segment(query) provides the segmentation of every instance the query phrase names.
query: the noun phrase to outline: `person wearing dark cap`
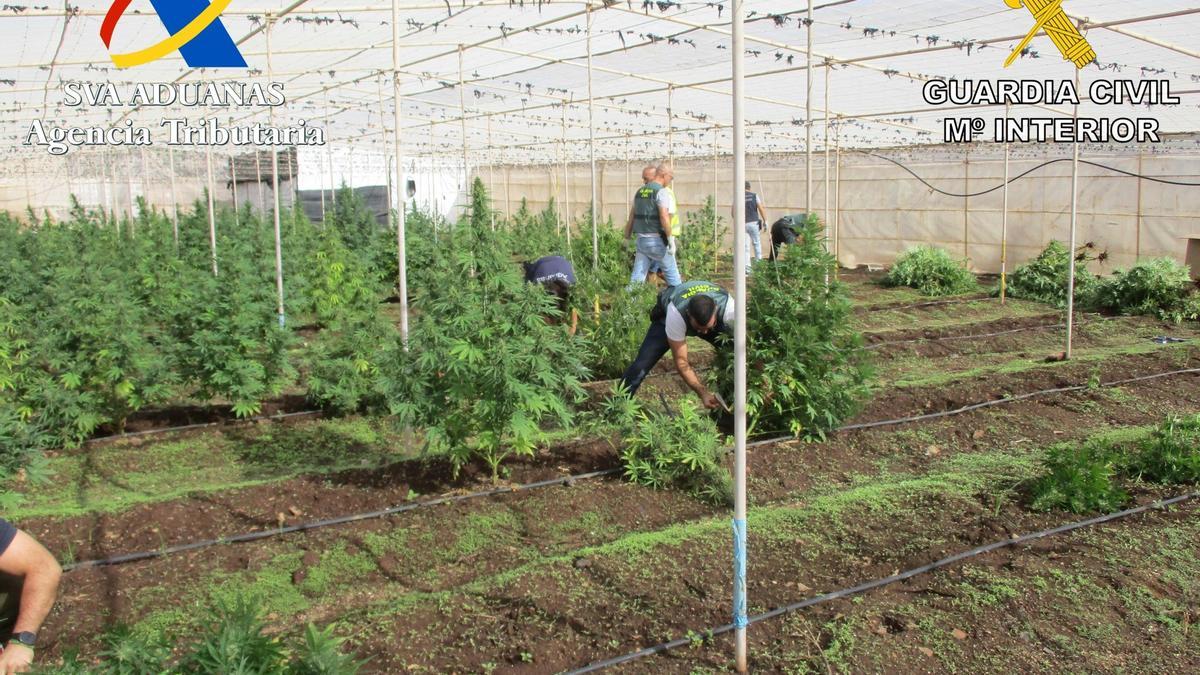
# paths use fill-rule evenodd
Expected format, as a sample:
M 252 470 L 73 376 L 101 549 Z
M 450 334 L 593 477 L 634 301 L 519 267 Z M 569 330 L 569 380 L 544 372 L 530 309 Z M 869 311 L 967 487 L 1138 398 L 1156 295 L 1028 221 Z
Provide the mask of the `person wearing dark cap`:
M 32 666 L 38 630 L 55 602 L 62 571 L 60 565 L 48 551 L 29 535 L 0 518 L 0 648 L 0 675 L 29 671 Z
M 565 257 L 556 255 L 541 258 L 532 262 L 522 263 L 526 282 L 542 285 L 545 290 L 556 297 L 559 309 L 565 317 L 568 313 L 570 289 L 577 283 L 572 264 Z M 574 337 L 578 326 L 578 314 L 574 309 L 569 310 L 571 318 L 568 334 Z

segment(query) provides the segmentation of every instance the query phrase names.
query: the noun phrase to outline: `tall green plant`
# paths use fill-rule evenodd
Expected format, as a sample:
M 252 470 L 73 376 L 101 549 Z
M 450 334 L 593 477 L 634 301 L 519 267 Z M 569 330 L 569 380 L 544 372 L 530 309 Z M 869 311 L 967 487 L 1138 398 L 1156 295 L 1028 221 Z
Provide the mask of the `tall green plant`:
M 748 418 L 751 432 L 788 433 L 807 438 L 820 438 L 858 410 L 869 389 L 867 383 L 871 372 L 860 334 L 849 325 L 851 308 L 846 286 L 832 280 L 835 260 L 825 249 L 819 224 L 809 223 L 800 239 L 779 262 L 755 265 L 747 310 Z M 719 391 L 732 401 L 734 356 L 731 348 L 717 349 L 714 376 Z
M 1088 270 L 1086 251 L 1082 250 L 1075 256 L 1060 242 L 1052 240 L 1036 258 L 1017 268 L 1008 279 L 1007 292 L 1011 297 L 1041 302 L 1064 308 L 1067 303 L 1067 284 L 1070 263 L 1075 265 L 1075 302 L 1086 307 L 1091 303 L 1098 282 L 1097 277 Z
M 1110 277 L 1101 280 L 1098 284 L 1095 295 L 1097 305 L 1103 309 L 1129 315 L 1150 315 L 1164 321 L 1178 322 L 1200 319 L 1200 299 L 1188 268 L 1171 258 L 1158 258 L 1138 263 L 1128 270 L 1118 270 Z
M 715 276 L 720 243 L 727 237 L 728 227 L 724 219 L 716 213 L 714 197 L 710 195 L 706 199 L 704 206 L 698 211 L 686 213 L 683 234 L 679 239 L 677 256 L 680 272 L 685 278 L 696 279 L 706 279 Z
M 906 286 L 914 288 L 926 296 L 943 296 L 965 293 L 978 289 L 978 283 L 962 261 L 954 260 L 947 251 L 933 246 L 921 245 L 909 249 L 896 260 L 881 283 L 886 286 Z

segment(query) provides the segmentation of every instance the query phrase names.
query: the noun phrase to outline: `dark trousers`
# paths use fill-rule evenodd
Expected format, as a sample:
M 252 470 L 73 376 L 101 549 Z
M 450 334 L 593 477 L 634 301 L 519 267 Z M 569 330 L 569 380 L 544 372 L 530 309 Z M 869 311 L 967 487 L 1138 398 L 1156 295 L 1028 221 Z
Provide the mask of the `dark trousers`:
M 652 320 L 634 361 L 627 369 L 622 377 L 622 383 L 631 396 L 639 389 L 645 378 L 663 356 L 670 350 L 665 327 L 665 319 Z M 713 330 L 709 334 L 697 336 L 716 347 L 719 331 Z
M 784 244 L 794 244 L 797 239 L 795 232 L 789 228 L 782 228 L 772 229 L 772 243 L 770 259 L 774 260 L 778 258 L 778 254 L 780 247 Z

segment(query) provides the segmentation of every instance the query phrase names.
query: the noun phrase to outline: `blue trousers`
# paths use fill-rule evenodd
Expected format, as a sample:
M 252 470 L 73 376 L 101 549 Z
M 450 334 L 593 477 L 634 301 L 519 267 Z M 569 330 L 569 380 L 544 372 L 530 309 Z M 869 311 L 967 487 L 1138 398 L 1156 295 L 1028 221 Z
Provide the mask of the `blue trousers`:
M 670 349 L 667 337 L 664 319 L 652 320 L 634 361 L 626 370 L 622 377 L 622 384 L 628 391 L 630 395 L 634 395 L 640 387 L 645 378 L 658 362 Z M 714 330 L 708 334 L 697 336 L 711 344 L 718 347 L 717 340 L 720 333 Z

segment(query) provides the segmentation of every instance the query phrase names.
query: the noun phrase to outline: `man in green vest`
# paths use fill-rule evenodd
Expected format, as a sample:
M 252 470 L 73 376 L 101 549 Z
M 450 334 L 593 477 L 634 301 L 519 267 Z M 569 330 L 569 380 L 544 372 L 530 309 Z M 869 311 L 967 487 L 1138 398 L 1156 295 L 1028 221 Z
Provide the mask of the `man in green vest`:
M 731 342 L 734 319 L 734 300 L 722 287 L 707 281 L 692 281 L 661 290 L 656 305 L 650 315 L 650 325 L 635 359 L 622 376 L 622 384 L 631 396 L 636 392 L 647 375 L 668 350 L 672 352 L 676 368 L 685 383 L 696 393 L 707 408 L 716 409 L 720 404 L 716 396 L 708 391 L 689 364 L 686 337 L 697 336 L 719 349 L 727 347 Z
M 662 193 L 667 194 L 668 212 L 670 216 L 671 235 L 670 240 L 672 251 L 676 250 L 678 238 L 681 234 L 681 226 L 679 217 L 677 200 L 673 191 L 673 167 L 668 163 L 663 162 L 657 166 L 657 182 L 663 186 Z M 657 274 L 663 281 L 663 268 L 660 262 L 652 261 L 649 270 L 651 274 Z
M 681 281 L 675 260 L 674 242 L 672 236 L 669 194 L 664 192 L 662 184 L 658 182 L 658 171 L 656 167 L 647 167 L 643 171 L 643 180 L 647 182 L 636 192 L 625 230 L 625 240 L 636 234 L 636 253 L 629 286 L 644 282 L 652 262 L 660 262 L 668 287 L 680 285 Z

